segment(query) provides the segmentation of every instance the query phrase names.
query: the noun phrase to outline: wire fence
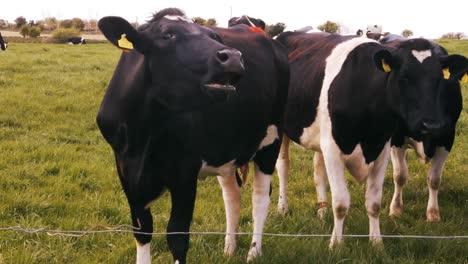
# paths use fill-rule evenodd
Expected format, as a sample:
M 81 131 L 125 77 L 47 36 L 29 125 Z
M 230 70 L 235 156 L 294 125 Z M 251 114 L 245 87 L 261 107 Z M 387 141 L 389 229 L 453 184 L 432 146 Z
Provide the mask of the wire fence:
M 168 235 L 182 235 L 180 234 L 191 235 L 247 235 L 251 236 L 257 234 L 250 232 L 238 232 L 234 233 L 218 232 L 206 232 L 202 231 L 186 232 L 159 232 L 149 233 L 137 231 L 134 231 L 132 226 L 123 224 L 114 227 L 110 227 L 99 225 L 87 230 L 58 230 L 43 228 L 24 228 L 20 226 L 4 227 L 0 228 L 0 231 L 4 231 L 20 232 L 34 234 L 44 233 L 50 236 L 77 237 L 82 237 L 88 235 L 111 233 L 130 233 L 159 236 Z M 420 235 L 380 235 L 381 238 L 388 238 L 399 239 L 403 238 L 420 239 L 468 239 L 468 235 L 451 236 L 447 235 L 438 236 Z M 262 233 L 263 236 L 280 237 L 305 238 L 312 238 L 331 237 L 331 234 L 293 234 L 271 233 Z M 358 238 L 369 238 L 370 235 L 343 234 L 342 237 Z

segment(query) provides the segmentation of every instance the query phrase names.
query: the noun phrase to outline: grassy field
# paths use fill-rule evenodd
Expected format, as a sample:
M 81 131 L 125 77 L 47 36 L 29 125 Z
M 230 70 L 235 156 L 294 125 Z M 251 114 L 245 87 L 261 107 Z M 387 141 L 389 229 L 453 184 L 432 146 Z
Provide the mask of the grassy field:
M 85 230 L 101 226 L 114 226 L 130 223 L 129 209 L 117 177 L 111 150 L 101 136 L 95 123 L 95 116 L 120 52 L 109 44 L 84 45 L 80 46 L 33 44 L 12 44 L 6 52 L 0 52 L 0 182 L 0 228 L 14 226 L 68 230 Z M 410 155 L 410 178 L 404 194 L 405 214 L 396 220 L 387 215 L 393 189 L 390 167 L 385 180 L 381 228 L 383 235 L 468 235 L 468 111 L 466 106 L 458 124 L 456 142 L 445 168 L 439 200 L 442 218 L 441 223 L 426 223 L 425 210 L 427 201 L 426 166 L 416 161 L 414 154 Z M 254 263 L 468 263 L 468 240 L 384 239 L 385 251 L 379 252 L 370 247 L 366 238 L 345 238 L 345 247 L 333 252 L 328 251 L 328 238 L 296 238 L 264 237 L 264 255 Z M 50 236 L 43 233 L 34 234 L 12 231 L 0 231 L 0 263 L 135 263 L 134 237 L 130 234 L 98 234 L 81 237 Z M 290 179 L 290 214 L 285 217 L 276 214 L 277 180 L 275 176 L 269 216 L 266 223 L 265 232 L 280 233 L 331 234 L 333 223 L 330 213 L 324 223 L 318 220 L 315 211 L 315 193 L 312 175 L 312 154 L 294 145 L 292 157 L 292 175 Z M 217 180 L 213 177 L 200 182 L 198 191 L 192 231 L 225 231 L 224 208 Z M 225 258 L 222 253 L 224 237 L 215 235 L 205 236 L 193 235 L 188 258 L 190 263 L 244 263 L 251 237 L 240 236 L 240 249 L 233 258 Z M 365 186 L 351 180 L 349 186 L 352 197 L 351 209 L 345 223 L 345 234 L 368 234 L 368 221 L 364 204 Z M 169 198 L 167 193 L 152 206 L 155 223 L 155 232 L 164 232 L 169 215 Z M 252 232 L 251 201 L 251 183 L 242 192 L 241 232 Z M 155 236 L 151 242 L 153 263 L 171 263 L 172 259 L 163 236 Z M 468 56 L 468 41 L 444 41 L 440 42 L 450 50 Z M 468 84 L 463 89 L 465 106 L 468 105 Z

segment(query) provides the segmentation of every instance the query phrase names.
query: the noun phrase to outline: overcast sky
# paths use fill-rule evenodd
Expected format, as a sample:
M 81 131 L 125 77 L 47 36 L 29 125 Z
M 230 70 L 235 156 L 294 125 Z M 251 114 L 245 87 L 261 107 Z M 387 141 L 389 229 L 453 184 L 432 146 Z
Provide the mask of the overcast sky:
M 84 19 L 98 19 L 104 16 L 111 15 L 121 16 L 132 22 L 136 20 L 141 23 L 148 19 L 153 12 L 168 7 L 177 7 L 183 9 L 189 17 L 215 18 L 220 26 L 227 26 L 227 22 L 231 15 L 238 16 L 245 14 L 263 19 L 267 24 L 284 23 L 291 29 L 295 29 L 310 25 L 314 28 L 328 20 L 340 23 L 353 32 L 360 28 L 364 28 L 369 24 L 381 24 L 384 31 L 399 34 L 405 29 L 413 30 L 415 36 L 421 36 L 429 38 L 436 38 L 447 32 L 463 32 L 468 36 L 468 0 L 425 0 L 391 0 L 387 1 L 353 0 L 290 1 L 220 0 L 173 0 L 169 1 L 159 0 L 148 1 L 138 0 L 116 1 L 80 0 L 71 1 L 43 0 L 28 1 L 14 0 L 2 1 L 0 8 L 0 19 L 6 19 L 11 23 L 19 16 L 23 16 L 28 20 L 36 20 L 51 16 L 61 19 L 77 17 Z

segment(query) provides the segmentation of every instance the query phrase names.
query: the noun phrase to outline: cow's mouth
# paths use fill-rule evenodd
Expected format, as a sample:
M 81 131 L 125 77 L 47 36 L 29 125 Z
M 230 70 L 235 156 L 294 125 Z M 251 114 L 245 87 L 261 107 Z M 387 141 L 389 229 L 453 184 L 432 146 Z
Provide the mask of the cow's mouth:
M 234 86 L 240 78 L 242 76 L 238 73 L 230 72 L 224 72 L 217 75 L 210 81 L 204 85 L 206 88 L 215 90 L 232 91 L 236 91 L 236 87 Z

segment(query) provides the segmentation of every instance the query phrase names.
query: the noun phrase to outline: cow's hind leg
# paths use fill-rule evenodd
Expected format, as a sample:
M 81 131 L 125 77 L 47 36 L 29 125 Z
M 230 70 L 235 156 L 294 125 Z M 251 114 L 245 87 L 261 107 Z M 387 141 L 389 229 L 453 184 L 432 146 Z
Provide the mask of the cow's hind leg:
M 134 234 L 137 250 L 136 264 L 147 264 L 151 263 L 150 247 L 151 235 L 141 234 L 142 233 L 153 233 L 153 222 L 151 213 L 149 209 L 145 209 L 143 205 L 130 202 L 130 205 L 132 221 L 134 227 L 134 231 L 139 232 Z
M 189 246 L 189 234 L 188 234 L 193 215 L 196 193 L 197 177 L 195 176 L 188 178 L 178 178 L 179 180 L 169 186 L 169 190 L 171 194 L 172 207 L 169 222 L 167 228 L 167 233 L 182 232 L 185 234 L 168 234 L 167 239 L 169 248 L 173 256 L 175 263 L 182 264 L 186 264 L 186 258 Z
M 316 189 L 317 195 L 317 204 L 318 208 L 317 212 L 319 219 L 324 220 L 328 209 L 327 186 L 327 175 L 324 161 L 323 154 L 317 151 L 314 155 L 314 181 Z
M 403 200 L 402 196 L 403 188 L 406 183 L 408 179 L 408 169 L 406 160 L 407 149 L 403 147 L 391 147 L 391 155 L 393 170 L 394 192 L 392 200 L 390 205 L 390 209 L 389 216 L 401 216 L 403 209 Z
M 226 232 L 224 252 L 227 256 L 232 256 L 237 248 L 237 235 L 239 223 L 240 209 L 240 188 L 236 180 L 235 174 L 227 176 L 218 176 L 218 181 L 222 188 L 222 191 L 226 214 Z
M 440 187 L 441 181 L 441 177 L 445 162 L 448 156 L 448 151 L 442 147 L 438 147 L 432 160 L 427 181 L 429 192 L 429 196 L 427 208 L 426 213 L 427 221 L 432 222 L 440 222 L 440 215 L 438 203 L 438 192 Z
M 283 215 L 287 214 L 289 210 L 288 208 L 287 193 L 288 179 L 290 171 L 289 147 L 289 138 L 284 134 L 278 158 L 276 162 L 276 167 L 278 175 L 279 181 L 279 191 L 278 208 L 278 212 Z
M 370 174 L 367 180 L 367 188 L 365 196 L 365 203 L 368 214 L 369 222 L 369 238 L 373 245 L 379 248 L 383 246 L 380 230 L 379 216 L 380 214 L 382 194 L 383 184 L 385 176 L 385 172 L 388 164 L 390 148 L 390 143 L 388 142 L 375 162 Z

